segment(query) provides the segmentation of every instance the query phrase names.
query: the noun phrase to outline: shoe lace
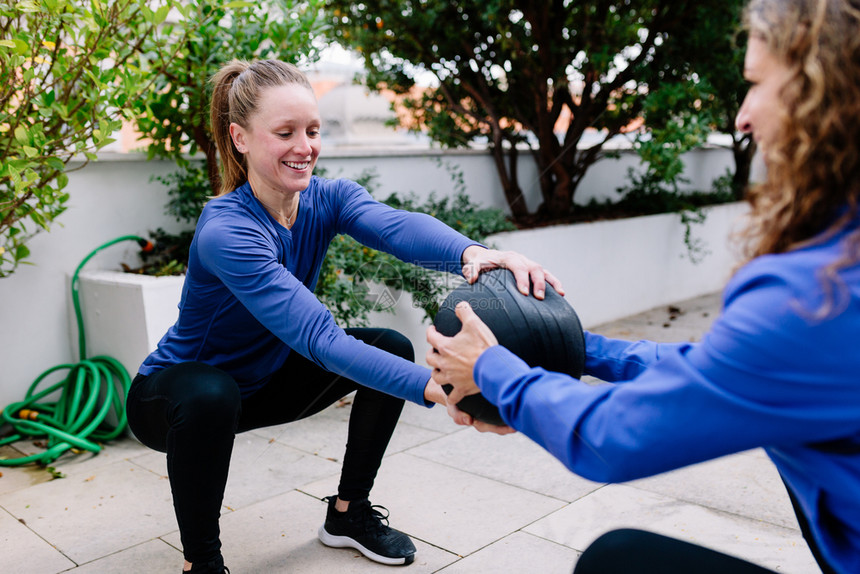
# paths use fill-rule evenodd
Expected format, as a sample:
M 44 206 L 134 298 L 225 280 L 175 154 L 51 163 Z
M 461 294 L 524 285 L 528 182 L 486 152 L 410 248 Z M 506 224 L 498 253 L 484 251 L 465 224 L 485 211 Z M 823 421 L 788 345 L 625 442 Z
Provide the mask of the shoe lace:
M 388 530 L 388 524 L 389 512 L 386 507 L 379 505 L 372 505 L 367 501 L 359 501 L 356 510 L 355 521 L 360 524 L 364 528 L 368 530 L 372 529 L 383 532 Z

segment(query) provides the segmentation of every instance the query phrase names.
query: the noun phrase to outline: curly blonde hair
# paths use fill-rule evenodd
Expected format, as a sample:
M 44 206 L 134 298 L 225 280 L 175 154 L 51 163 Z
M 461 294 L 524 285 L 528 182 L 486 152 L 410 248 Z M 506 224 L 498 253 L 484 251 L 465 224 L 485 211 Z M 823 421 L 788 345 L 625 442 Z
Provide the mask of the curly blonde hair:
M 860 0 L 750 0 L 745 13 L 745 24 L 750 36 L 764 40 L 770 52 L 790 67 L 791 76 L 782 93 L 787 109 L 780 136 L 766 151 L 767 176 L 764 182 L 749 189 L 748 198 L 752 206 L 749 224 L 743 234 L 747 257 L 781 253 L 825 240 L 844 228 L 857 216 L 860 196 Z M 825 306 L 832 311 L 834 289 L 842 286 L 837 272 L 860 262 L 860 230 L 853 230 L 846 238 L 844 255 L 822 270 L 825 290 L 829 295 Z

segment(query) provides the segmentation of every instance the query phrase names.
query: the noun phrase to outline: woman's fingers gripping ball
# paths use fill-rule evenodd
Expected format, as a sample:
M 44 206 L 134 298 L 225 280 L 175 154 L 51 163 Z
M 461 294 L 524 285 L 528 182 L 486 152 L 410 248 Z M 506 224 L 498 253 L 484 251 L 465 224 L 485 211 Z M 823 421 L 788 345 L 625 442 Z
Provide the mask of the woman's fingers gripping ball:
M 450 385 L 454 388 L 448 395 L 448 404 L 455 404 L 466 395 L 476 394 L 480 392 L 474 381 L 473 372 L 475 363 L 483 351 L 499 343 L 489 328 L 474 312 L 467 302 L 459 302 L 454 311 L 462 324 L 461 330 L 454 337 L 447 337 L 441 334 L 432 326 L 427 329 L 427 340 L 433 348 L 427 353 L 426 360 L 433 370 L 433 379 L 441 385 Z
M 511 434 L 517 431 L 508 425 L 496 425 L 488 423 L 475 419 L 470 415 L 462 411 L 454 403 L 448 402 L 447 407 L 448 414 L 457 425 L 472 426 L 480 432 L 489 432 L 501 435 Z
M 528 295 L 530 286 L 533 295 L 538 299 L 544 299 L 547 282 L 561 295 L 564 295 L 564 290 L 560 280 L 534 261 L 517 252 L 488 249 L 478 246 L 472 246 L 464 252 L 463 275 L 470 284 L 476 281 L 481 272 L 497 268 L 505 268 L 511 271 L 515 278 L 518 290 L 524 295 Z

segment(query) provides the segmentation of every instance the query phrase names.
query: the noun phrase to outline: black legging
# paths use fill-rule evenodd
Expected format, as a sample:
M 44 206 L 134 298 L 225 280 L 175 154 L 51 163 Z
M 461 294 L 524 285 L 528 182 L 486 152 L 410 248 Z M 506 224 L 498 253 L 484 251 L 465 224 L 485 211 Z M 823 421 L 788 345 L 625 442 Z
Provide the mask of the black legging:
M 593 542 L 585 551 L 579 559 L 574 570 L 574 574 L 757 574 L 775 574 L 773 571 L 725 554 L 700 546 L 650 532 L 632 529 L 620 529 L 606 533 Z
M 293 351 L 282 367 L 265 386 L 248 398 L 242 399 L 236 382 L 226 372 L 199 362 L 177 364 L 148 376 L 137 375 L 132 384 L 127 401 L 128 422 L 136 437 L 148 447 L 167 453 L 167 467 L 185 559 L 192 563 L 212 560 L 220 554 L 219 523 L 220 509 L 226 484 L 234 436 L 238 432 L 295 421 L 315 414 L 351 392 L 356 391 L 349 422 L 347 443 L 337 496 L 346 501 L 367 498 L 404 404 L 403 400 L 358 384 L 327 371 Z M 347 333 L 369 344 L 412 361 L 414 353 L 410 340 L 395 331 L 384 329 L 347 329 Z

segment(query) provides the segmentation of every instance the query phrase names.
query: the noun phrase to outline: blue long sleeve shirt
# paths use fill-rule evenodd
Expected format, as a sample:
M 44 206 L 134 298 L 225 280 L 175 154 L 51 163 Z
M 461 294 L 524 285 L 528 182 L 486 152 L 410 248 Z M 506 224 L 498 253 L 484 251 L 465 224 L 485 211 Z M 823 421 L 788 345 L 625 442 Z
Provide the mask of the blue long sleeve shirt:
M 639 478 L 755 447 L 764 447 L 808 519 L 813 536 L 829 564 L 844 574 L 860 572 L 860 454 L 830 452 L 816 443 L 846 439 L 860 445 L 860 265 L 840 272 L 840 283 L 832 294 L 839 313 L 824 319 L 814 315 L 827 299 L 818 273 L 842 254 L 841 234 L 824 243 L 788 253 L 757 258 L 741 269 L 725 287 L 722 313 L 700 343 L 666 344 L 614 340 L 586 333 L 586 373 L 613 384 L 590 385 L 561 374 L 531 368 L 503 347 L 492 347 L 483 353 L 473 369 L 477 384 L 488 399 L 499 406 L 503 420 L 540 444 L 576 473 L 596 481 L 617 482 Z
M 145 375 L 180 362 L 200 361 L 220 368 L 235 377 L 243 397 L 262 387 L 284 363 L 290 351 L 296 351 L 326 369 L 373 388 L 424 405 L 423 392 L 431 373 L 428 369 L 372 347 L 346 334 L 313 293 L 328 245 L 337 234 L 348 234 L 363 244 L 391 254 L 405 261 L 459 272 L 462 253 L 473 242 L 430 216 L 397 210 L 376 201 L 359 185 L 346 179 L 332 180 L 313 177 L 308 188 L 302 191 L 296 221 L 289 230 L 277 224 L 254 195 L 247 183 L 230 193 L 209 201 L 200 216 L 190 250 L 188 267 L 179 307 L 179 317 L 138 370 Z

